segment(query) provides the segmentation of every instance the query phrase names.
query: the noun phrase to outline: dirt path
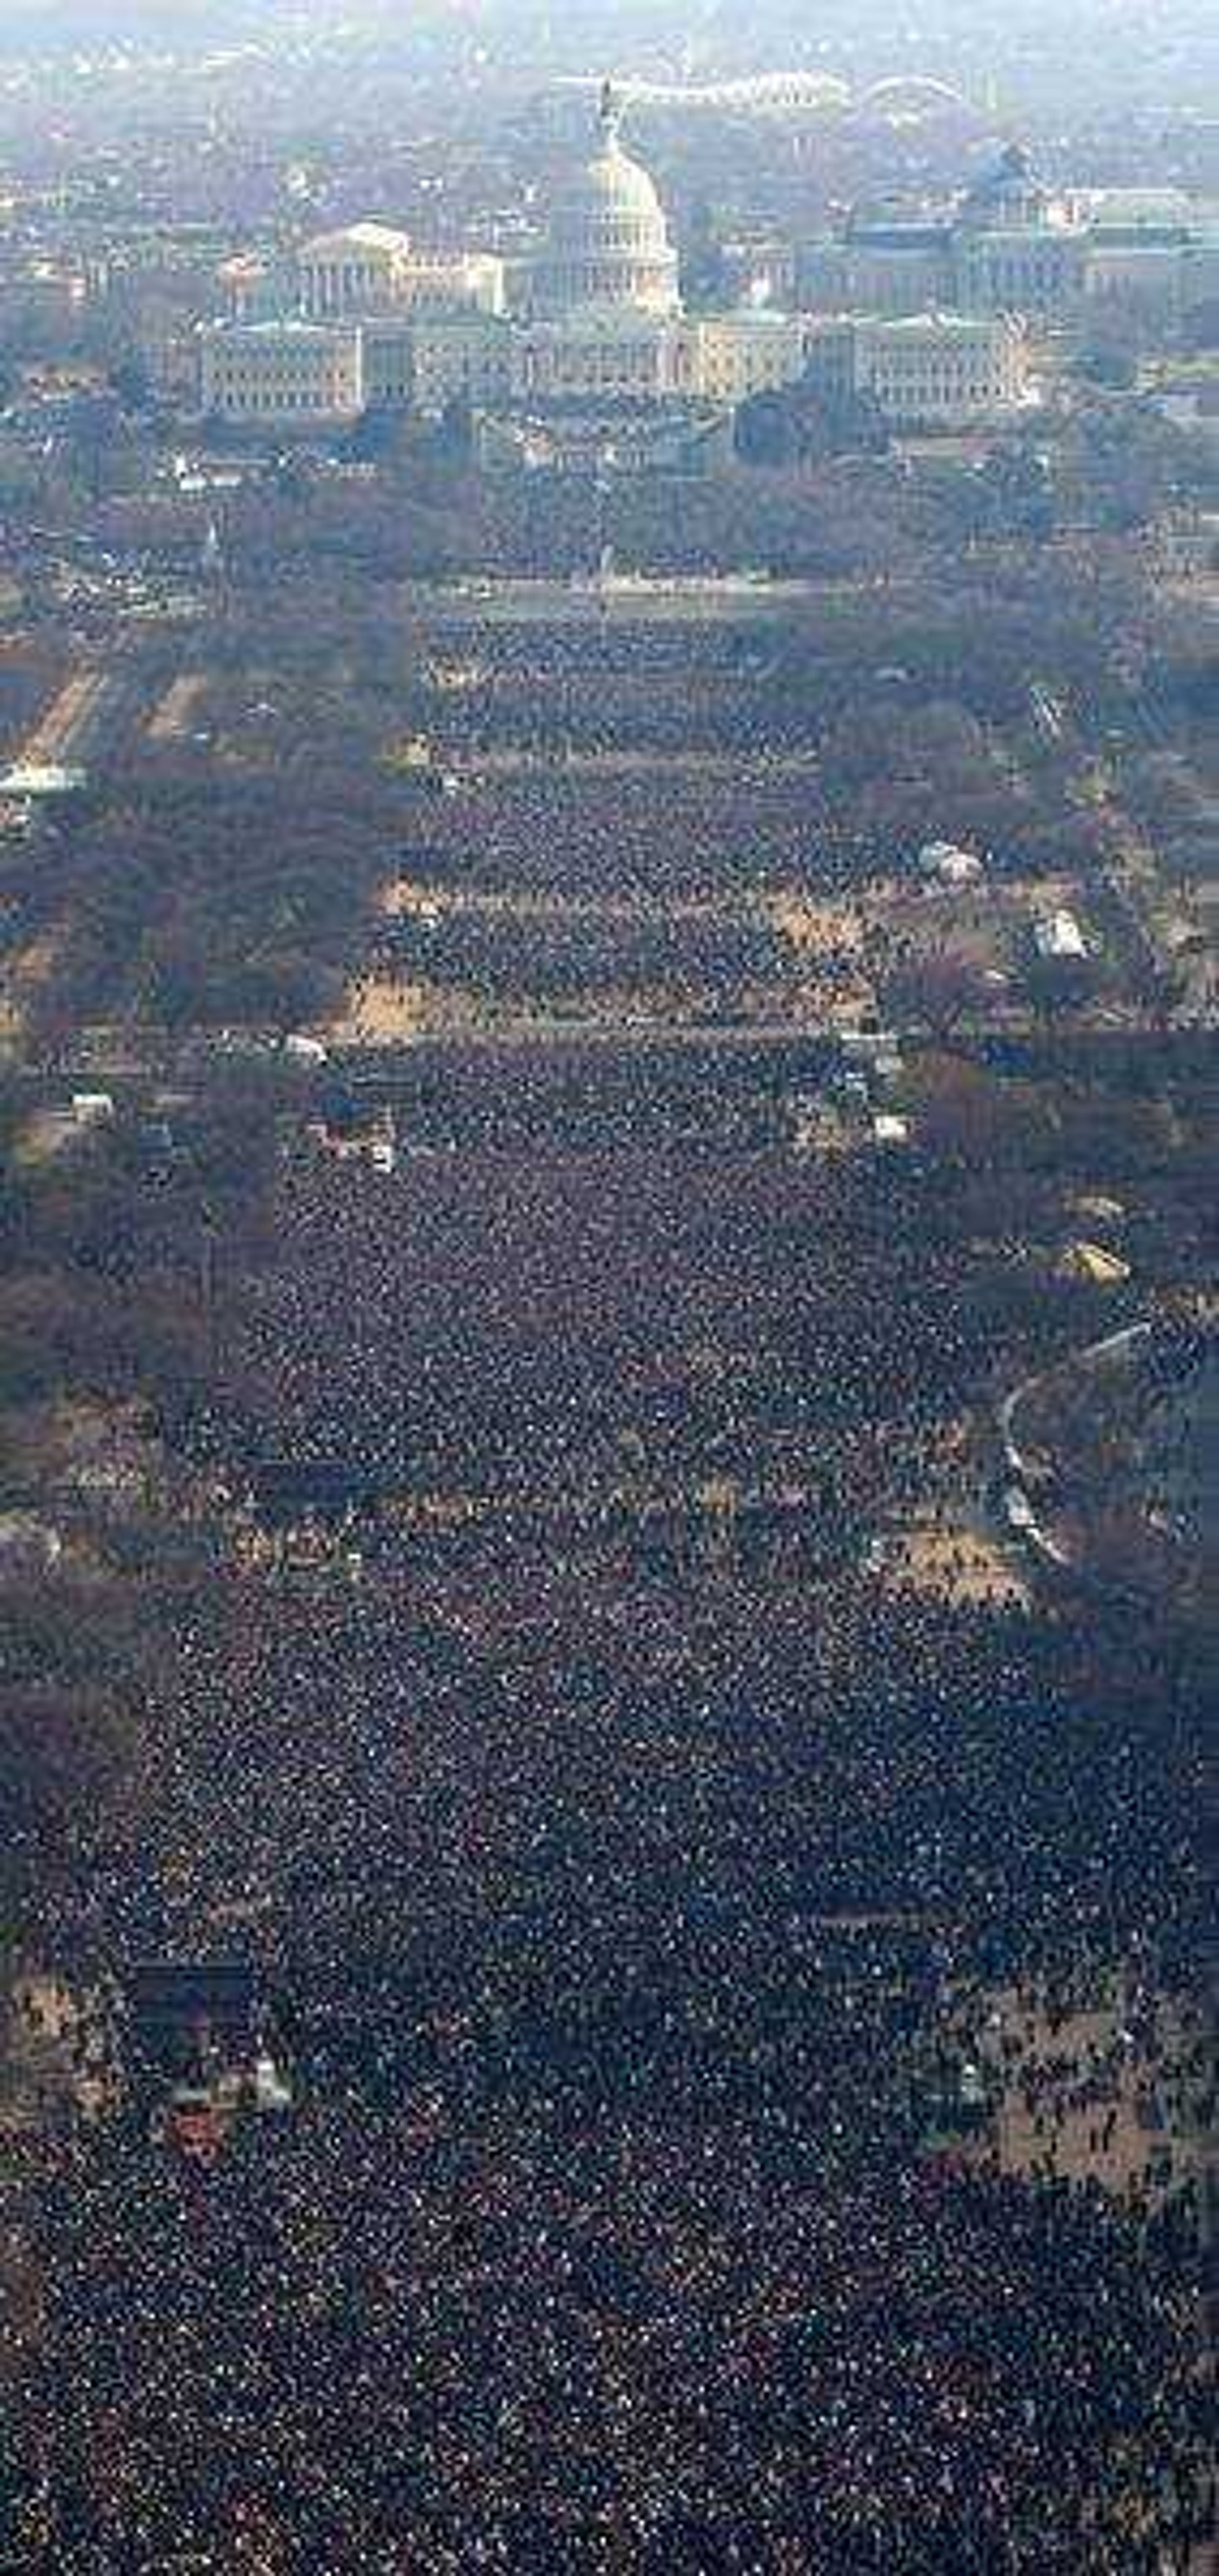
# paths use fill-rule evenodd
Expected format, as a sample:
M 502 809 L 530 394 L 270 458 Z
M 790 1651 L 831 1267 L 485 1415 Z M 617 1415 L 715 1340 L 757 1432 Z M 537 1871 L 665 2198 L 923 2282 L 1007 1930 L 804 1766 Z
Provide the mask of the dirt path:
M 21 747 L 20 763 L 35 768 L 69 766 L 93 748 L 101 732 L 104 718 L 121 702 L 123 694 L 118 681 L 102 670 L 86 669 L 76 672 L 61 688 Z
M 916 1516 L 909 1526 L 885 1540 L 882 1570 L 887 1588 L 895 1592 L 912 1592 L 968 1607 L 1030 1607 L 1032 1590 L 1008 1553 L 962 1510 L 944 1517 Z
M 153 711 L 147 726 L 148 740 L 154 743 L 165 743 L 181 739 L 189 730 L 192 717 L 209 686 L 206 675 L 198 673 L 183 673 L 174 680 Z
M 1118 2197 L 1139 2191 L 1153 2208 L 1186 2182 L 1201 2186 L 1213 2150 L 1202 2112 L 1210 2061 L 1201 2017 L 1187 2001 L 1140 1990 L 1126 1972 L 1115 1970 L 1097 1983 L 1097 1992 L 1068 2010 L 1055 2010 L 1036 1987 L 1004 1989 L 993 1996 L 979 2027 L 973 2016 L 964 2035 L 966 2048 L 999 2092 L 993 2119 L 977 2153 L 995 2156 L 1004 2173 L 1096 2181 Z
M 385 889 L 378 908 L 390 919 L 450 915 L 546 922 L 642 925 L 675 921 L 747 922 L 757 917 L 757 908 L 748 897 L 696 898 L 600 897 L 507 891 L 494 893 L 434 886 L 400 879 Z
M 0 1048 L 18 1046 L 25 1035 L 30 1006 L 53 972 L 58 950 L 58 933 L 52 929 L 0 961 Z

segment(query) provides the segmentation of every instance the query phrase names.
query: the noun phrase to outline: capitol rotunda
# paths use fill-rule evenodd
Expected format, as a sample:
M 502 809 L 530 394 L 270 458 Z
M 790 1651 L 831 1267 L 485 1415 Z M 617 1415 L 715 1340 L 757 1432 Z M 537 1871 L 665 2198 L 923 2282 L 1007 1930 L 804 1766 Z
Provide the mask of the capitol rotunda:
M 623 149 L 613 92 L 607 83 L 600 101 L 597 150 L 563 185 L 554 201 L 545 249 L 534 268 L 531 301 L 537 315 L 557 319 L 591 308 L 625 309 L 666 319 L 679 312 L 678 262 L 657 190 L 647 170 Z

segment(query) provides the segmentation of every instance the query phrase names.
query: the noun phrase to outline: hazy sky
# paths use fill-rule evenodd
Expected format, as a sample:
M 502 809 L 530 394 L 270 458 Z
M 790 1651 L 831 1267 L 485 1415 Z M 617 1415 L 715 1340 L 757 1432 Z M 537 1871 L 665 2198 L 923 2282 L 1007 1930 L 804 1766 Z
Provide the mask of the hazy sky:
M 45 56 L 49 67 L 71 54 L 127 38 L 188 59 L 243 38 L 262 38 L 273 55 L 277 30 L 342 28 L 341 59 L 349 65 L 375 57 L 398 72 L 442 72 L 450 61 L 467 70 L 481 45 L 487 70 L 527 79 L 579 68 L 694 74 L 823 63 L 853 79 L 918 69 L 984 86 L 993 70 L 1007 95 L 1047 112 L 1058 99 L 1068 114 L 1124 96 L 1141 110 L 1198 113 L 1219 93 L 1219 13 L 1214 0 L 1052 0 L 919 0 L 917 11 L 900 9 L 893 0 L 754 0 L 747 10 L 736 0 L 0 0 L 0 57 Z

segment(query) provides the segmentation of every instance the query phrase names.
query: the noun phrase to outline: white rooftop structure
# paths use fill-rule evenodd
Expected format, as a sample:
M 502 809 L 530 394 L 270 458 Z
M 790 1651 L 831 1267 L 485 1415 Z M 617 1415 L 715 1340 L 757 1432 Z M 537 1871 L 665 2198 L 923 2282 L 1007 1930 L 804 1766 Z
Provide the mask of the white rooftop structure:
M 367 219 L 314 237 L 302 246 L 299 256 L 304 260 L 338 260 L 367 253 L 379 258 L 408 258 L 412 251 L 411 237 L 400 229 Z
M 278 2114 L 290 2110 L 293 2102 L 292 2089 L 269 2052 L 263 2051 L 256 2057 L 254 2071 L 255 2098 L 258 2111 Z
M 19 762 L 0 776 L 0 796 L 33 798 L 69 793 L 84 786 L 87 776 L 83 768 L 53 763 Z
M 982 874 L 982 862 L 977 854 L 945 841 L 936 841 L 924 845 L 919 853 L 919 867 L 924 874 L 939 877 L 944 883 L 960 885 L 976 880 Z
M 1113 226 L 1141 228 L 1190 227 L 1197 219 L 1196 203 L 1186 191 L 1173 187 L 1158 188 L 1114 187 L 1081 192 L 1080 200 L 1091 222 L 1103 228 Z
M 1088 944 L 1076 916 L 1064 909 L 1059 909 L 1039 919 L 1034 926 L 1034 943 L 1040 957 L 1052 960 L 1084 960 L 1089 954 Z

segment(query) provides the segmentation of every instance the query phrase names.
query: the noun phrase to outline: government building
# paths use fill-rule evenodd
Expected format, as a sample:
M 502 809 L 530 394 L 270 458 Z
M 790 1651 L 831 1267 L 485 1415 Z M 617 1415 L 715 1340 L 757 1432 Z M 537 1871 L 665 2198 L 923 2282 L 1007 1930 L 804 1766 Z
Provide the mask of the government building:
M 840 232 L 806 245 L 795 261 L 798 301 L 812 310 L 913 316 L 933 307 L 974 314 L 1011 312 L 1084 326 L 1109 314 L 1142 317 L 1171 330 L 1194 306 L 1213 298 L 1219 279 L 1219 249 L 1213 221 L 1181 191 L 1122 189 L 1055 192 L 1037 180 L 1026 152 L 1015 144 L 949 206 L 933 207 L 887 203 L 855 210 Z
M 518 308 L 507 310 L 503 266 L 493 258 L 423 258 L 404 235 L 372 222 L 304 244 L 283 274 L 239 262 L 226 275 L 231 315 L 200 334 L 200 403 L 204 414 L 283 426 L 340 423 L 371 407 L 408 406 L 436 414 L 456 400 L 492 416 L 522 417 L 629 409 L 729 413 L 751 397 L 796 383 L 813 354 L 874 396 L 897 426 L 958 426 L 1013 406 L 1025 396 L 1022 334 L 1008 318 L 923 311 L 917 333 L 852 321 L 827 360 L 818 320 L 752 303 L 715 313 L 685 313 L 680 298 L 677 255 L 654 181 L 623 145 L 616 101 L 608 84 L 602 93 L 593 152 L 557 191 L 540 254 L 530 263 Z
M 903 429 L 966 430 L 980 421 L 1002 418 L 1028 399 L 1027 346 L 1023 324 L 1013 317 L 930 311 L 903 316 L 850 316 L 809 323 L 805 333 L 805 374 L 816 392 L 868 397 L 888 422 Z

